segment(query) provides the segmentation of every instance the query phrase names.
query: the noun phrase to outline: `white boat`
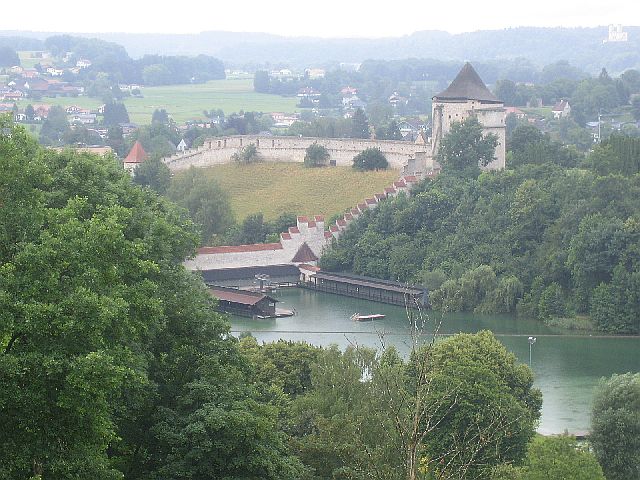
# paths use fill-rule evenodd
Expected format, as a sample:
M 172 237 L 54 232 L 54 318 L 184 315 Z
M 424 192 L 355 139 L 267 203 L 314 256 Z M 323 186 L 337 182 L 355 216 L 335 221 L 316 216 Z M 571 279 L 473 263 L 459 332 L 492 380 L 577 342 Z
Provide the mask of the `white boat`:
M 354 313 L 350 318 L 355 321 L 368 321 L 380 319 L 385 318 L 385 314 L 373 314 L 365 315 L 358 313 Z

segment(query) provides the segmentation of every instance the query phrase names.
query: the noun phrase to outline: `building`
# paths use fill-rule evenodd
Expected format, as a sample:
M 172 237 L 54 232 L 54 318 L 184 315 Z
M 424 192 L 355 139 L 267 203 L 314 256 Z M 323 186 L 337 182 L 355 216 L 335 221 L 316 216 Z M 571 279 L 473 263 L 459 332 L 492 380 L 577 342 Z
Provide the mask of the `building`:
M 498 142 L 495 152 L 495 160 L 485 167 L 489 169 L 505 169 L 506 153 L 505 147 L 506 139 L 505 110 L 503 104 L 486 86 L 472 66 L 467 62 L 447 89 L 433 97 L 432 116 L 433 120 L 432 141 L 432 159 L 435 157 L 442 139 L 450 130 L 454 122 L 461 122 L 474 115 L 483 127 L 484 135 L 491 133 L 497 136 Z
M 571 111 L 571 108 L 567 100 L 562 99 L 553 106 L 552 110 L 552 114 L 553 112 L 554 119 L 558 119 L 568 117 Z
M 623 31 L 623 26 L 620 24 L 615 25 L 611 24 L 608 29 L 608 37 L 602 43 L 628 42 L 628 33 Z
M 130 172 L 131 175 L 133 175 L 135 170 L 139 164 L 141 164 L 148 156 L 144 149 L 139 141 L 136 141 L 125 159 L 124 158 L 123 165 L 125 170 Z
M 242 316 L 264 318 L 271 318 L 276 316 L 276 306 L 277 300 L 267 295 L 261 293 L 222 287 L 211 287 L 208 292 L 215 298 L 218 299 L 218 310 L 226 313 L 230 313 Z

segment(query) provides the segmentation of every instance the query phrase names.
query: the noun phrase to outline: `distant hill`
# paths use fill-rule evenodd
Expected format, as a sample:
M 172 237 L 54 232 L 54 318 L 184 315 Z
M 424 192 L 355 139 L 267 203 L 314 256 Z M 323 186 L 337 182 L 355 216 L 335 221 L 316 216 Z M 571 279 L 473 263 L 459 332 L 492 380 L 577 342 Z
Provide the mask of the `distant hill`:
M 383 59 L 426 58 L 461 61 L 465 60 L 486 61 L 524 57 L 541 66 L 560 60 L 567 60 L 573 65 L 587 72 L 596 73 L 604 66 L 612 75 L 630 68 L 640 68 L 640 27 L 625 27 L 630 41 L 622 43 L 602 43 L 608 32 L 605 26 L 592 28 L 550 28 L 524 27 L 456 34 L 439 31 L 422 31 L 401 37 L 368 39 L 327 39 L 308 37 L 286 37 L 261 33 L 205 32 L 197 34 L 160 34 L 88 33 L 76 35 L 96 37 L 123 45 L 132 57 L 139 57 L 147 53 L 170 55 L 190 55 L 205 54 L 215 56 L 231 66 L 281 64 L 298 67 L 335 65 L 340 62 L 361 62 L 368 59 Z M 42 40 L 55 33 L 4 31 L 0 36 L 28 37 Z

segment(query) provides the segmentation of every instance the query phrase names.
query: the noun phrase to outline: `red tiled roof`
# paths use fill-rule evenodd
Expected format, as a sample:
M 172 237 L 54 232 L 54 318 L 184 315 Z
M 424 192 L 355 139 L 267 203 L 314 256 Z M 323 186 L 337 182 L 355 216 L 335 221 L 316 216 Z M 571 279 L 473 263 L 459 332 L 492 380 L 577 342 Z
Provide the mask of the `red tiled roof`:
M 322 215 L 317 215 L 315 216 L 314 217 L 315 221 L 318 222 L 324 222 L 324 216 Z
M 327 238 L 332 238 L 333 236 L 331 232 L 329 231 L 325 231 L 324 233 L 324 237 Z
M 418 181 L 416 176 L 412 176 L 406 176 L 402 179 L 406 182 L 416 182 Z
M 305 241 L 300 247 L 291 261 L 296 263 L 301 262 L 310 262 L 317 261 L 318 257 L 314 253 Z
M 298 216 L 297 219 L 298 222 L 301 223 L 308 223 L 308 219 L 307 216 Z
M 340 218 L 342 219 L 338 219 L 336 222 L 338 226 L 343 227 L 347 226 L 347 222 L 343 219 L 345 218 Z
M 315 221 L 309 221 L 308 223 L 308 227 L 311 228 L 315 227 L 317 226 Z
M 125 159 L 123 163 L 141 163 L 148 157 L 140 142 L 136 141 Z
M 387 197 L 383 194 L 377 193 L 374 195 L 375 199 L 380 200 L 384 199 Z
M 369 198 L 371 199 L 366 199 L 365 201 L 367 205 L 375 204 L 377 203 L 375 199 L 373 198 Z
M 401 187 L 405 187 L 407 186 L 404 180 L 400 180 L 393 183 L 394 187 L 401 188 Z
M 347 213 L 344 215 L 344 219 L 347 221 L 353 220 L 353 215 L 351 213 Z
M 252 252 L 274 250 L 278 250 L 283 248 L 280 243 L 266 243 L 262 244 L 254 244 L 246 245 L 228 246 L 202 247 L 197 250 L 197 254 L 215 254 L 238 253 Z
M 285 232 L 284 232 L 280 234 L 280 235 L 283 240 L 290 240 L 292 238 L 290 234 Z
M 361 212 L 367 209 L 368 208 L 366 203 L 361 203 L 357 205 L 359 206 L 358 207 Z
M 360 211 L 356 208 L 352 208 L 354 209 L 351 209 L 351 213 L 353 216 L 357 216 L 360 215 Z
M 288 230 L 290 234 L 299 234 L 300 232 L 299 228 L 297 227 L 288 227 L 290 228 Z
M 331 225 L 329 228 L 330 231 L 333 232 L 338 232 L 339 230 L 339 228 L 335 225 Z
M 396 189 L 393 187 L 386 187 L 384 190 L 384 192 L 388 194 L 391 193 L 396 193 Z

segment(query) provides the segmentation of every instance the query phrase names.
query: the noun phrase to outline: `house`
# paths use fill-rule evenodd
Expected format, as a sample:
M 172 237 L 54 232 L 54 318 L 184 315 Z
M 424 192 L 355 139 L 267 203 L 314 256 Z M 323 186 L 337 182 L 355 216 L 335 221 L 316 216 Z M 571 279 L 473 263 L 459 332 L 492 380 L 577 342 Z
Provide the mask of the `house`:
M 309 77 L 307 78 L 313 79 L 324 78 L 326 73 L 324 69 L 314 68 L 310 69 L 305 69 L 305 74 Z
M 311 99 L 316 99 L 321 96 L 321 92 L 317 91 L 311 87 L 305 87 L 301 89 L 298 92 L 297 96 L 302 99 L 313 100 Z
M 82 69 L 90 67 L 92 64 L 92 62 L 90 60 L 86 59 L 81 59 L 76 62 L 76 67 L 78 67 Z
M 562 99 L 553 106 L 552 110 L 552 114 L 553 112 L 554 119 L 558 119 L 566 117 L 570 115 L 571 108 L 567 100 Z
M 82 110 L 81 107 L 74 105 L 72 105 L 65 108 L 65 112 L 68 114 L 74 114 L 78 113 Z
M 515 116 L 515 117 L 519 119 L 523 119 L 527 117 L 527 114 L 523 111 L 519 109 L 516 107 L 505 107 L 505 111 L 506 115 L 510 115 L 511 114 Z
M 347 86 L 341 89 L 341 95 L 345 98 L 357 95 L 358 92 L 357 89 L 349 86 Z
M 64 70 L 53 67 L 48 67 L 47 69 L 46 67 L 46 72 L 53 77 L 56 76 L 61 76 L 64 74 Z
M 276 316 L 276 304 L 277 300 L 271 297 L 262 293 L 217 286 L 209 288 L 209 293 L 218 300 L 217 307 L 220 311 L 248 317 L 272 318 Z
M 97 115 L 92 113 L 79 112 L 74 114 L 69 117 L 69 124 L 82 124 L 84 125 L 95 124 L 97 119 Z
M 389 97 L 388 101 L 393 107 L 397 107 L 399 105 L 406 105 L 409 101 L 404 97 L 398 94 L 398 92 L 393 92 L 393 94 Z

